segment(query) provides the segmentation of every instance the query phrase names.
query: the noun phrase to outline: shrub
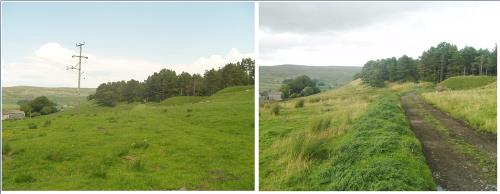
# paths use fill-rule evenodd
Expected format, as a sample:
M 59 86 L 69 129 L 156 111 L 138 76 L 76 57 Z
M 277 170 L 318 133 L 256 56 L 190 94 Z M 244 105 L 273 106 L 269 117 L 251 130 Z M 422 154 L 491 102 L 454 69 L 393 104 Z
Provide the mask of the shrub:
M 166 112 L 164 113 L 168 112 L 168 109 L 164 109 L 163 112 Z
M 300 108 L 304 107 L 304 104 L 305 100 L 303 99 L 298 100 L 295 104 L 295 108 Z
M 193 111 L 192 109 L 187 109 L 188 114 L 189 113 Z
M 51 125 L 51 120 L 46 120 L 43 125 L 43 127 L 47 127 Z
M 29 123 L 28 126 L 29 129 L 37 129 L 37 125 L 34 123 Z
M 271 110 L 271 114 L 274 115 L 279 115 L 280 113 L 281 106 L 278 104 L 276 104 L 272 106 Z
M 28 174 L 22 174 L 18 176 L 17 176 L 14 181 L 17 183 L 30 183 L 36 181 L 36 179 L 30 175 Z

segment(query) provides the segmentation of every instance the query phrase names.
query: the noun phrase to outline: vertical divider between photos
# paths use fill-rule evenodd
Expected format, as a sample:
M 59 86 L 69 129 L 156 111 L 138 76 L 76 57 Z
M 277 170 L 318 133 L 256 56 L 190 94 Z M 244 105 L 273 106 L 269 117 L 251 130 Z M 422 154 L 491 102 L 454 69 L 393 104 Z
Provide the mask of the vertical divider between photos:
M 258 38 L 259 30 L 259 2 L 255 0 L 254 5 L 254 58 L 255 64 L 254 87 L 254 94 L 255 92 L 254 103 L 255 103 L 254 110 L 255 117 L 254 118 L 254 128 L 255 132 L 254 141 L 255 141 L 254 146 L 254 157 L 255 155 L 254 164 L 254 168 L 255 172 L 254 174 L 255 184 L 254 182 L 255 187 L 254 191 L 259 191 L 259 79 L 259 73 L 260 69 L 258 64 L 259 52 L 259 36 Z

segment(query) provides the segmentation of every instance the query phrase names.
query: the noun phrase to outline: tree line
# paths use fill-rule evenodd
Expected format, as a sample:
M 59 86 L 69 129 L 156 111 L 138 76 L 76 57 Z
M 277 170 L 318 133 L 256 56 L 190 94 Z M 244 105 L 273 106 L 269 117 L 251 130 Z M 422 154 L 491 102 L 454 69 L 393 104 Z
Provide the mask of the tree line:
M 368 61 L 363 67 L 361 72 L 354 76 L 354 79 L 361 78 L 363 82 L 376 87 L 382 87 L 385 81 L 426 81 L 438 83 L 450 77 L 464 75 L 496 75 L 497 71 L 497 46 L 491 51 L 487 49 L 477 49 L 473 47 L 467 46 L 459 50 L 456 45 L 447 42 L 443 42 L 425 51 L 418 59 L 414 59 L 405 55 L 398 58 L 395 57 Z
M 254 85 L 255 61 L 250 58 L 246 58 L 236 63 L 230 63 L 219 69 L 212 69 L 205 71 L 204 75 L 196 74 L 191 74 L 184 72 L 177 74 L 174 70 L 163 69 L 149 76 L 142 82 L 134 80 L 103 83 L 98 86 L 95 94 L 88 96 L 88 100 L 95 100 L 97 104 L 105 106 L 113 106 L 120 102 L 146 102 L 150 101 L 159 102 L 167 98 L 175 96 L 209 96 L 224 88 L 239 85 Z

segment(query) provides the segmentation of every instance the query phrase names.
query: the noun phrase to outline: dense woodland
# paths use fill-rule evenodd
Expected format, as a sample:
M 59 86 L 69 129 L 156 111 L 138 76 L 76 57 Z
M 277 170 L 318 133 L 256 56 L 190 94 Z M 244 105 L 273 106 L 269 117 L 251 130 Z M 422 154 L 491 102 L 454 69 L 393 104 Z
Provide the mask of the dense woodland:
M 300 75 L 302 76 L 299 76 L 294 79 L 288 79 L 283 81 L 283 85 L 280 89 L 283 98 L 294 98 L 303 96 L 307 96 L 321 92 L 320 91 L 320 90 L 317 86 L 317 81 L 315 80 L 310 79 L 309 77 L 305 75 Z
M 462 75 L 496 75 L 497 71 L 497 45 L 491 52 L 487 49 L 477 49 L 467 46 L 459 50 L 456 45 L 443 42 L 434 47 L 432 47 L 423 53 L 418 59 L 414 59 L 405 55 L 398 58 L 395 57 L 368 61 L 364 66 L 361 72 L 355 75 L 355 78 L 361 78 L 363 82 L 376 87 L 382 87 L 385 81 L 426 81 L 438 83 L 450 77 Z
M 246 58 L 239 62 L 227 64 L 223 67 L 217 70 L 213 69 L 205 71 L 204 75 L 196 74 L 191 74 L 184 72 L 177 74 L 174 70 L 164 69 L 155 73 L 142 82 L 135 80 L 123 81 L 104 83 L 98 86 L 96 93 L 88 97 L 89 100 L 94 100 L 100 105 L 109 106 L 113 106 L 118 102 L 153 101 L 158 102 L 170 97 L 177 96 L 206 96 L 211 95 L 224 88 L 239 85 L 254 85 L 255 61 L 250 58 Z

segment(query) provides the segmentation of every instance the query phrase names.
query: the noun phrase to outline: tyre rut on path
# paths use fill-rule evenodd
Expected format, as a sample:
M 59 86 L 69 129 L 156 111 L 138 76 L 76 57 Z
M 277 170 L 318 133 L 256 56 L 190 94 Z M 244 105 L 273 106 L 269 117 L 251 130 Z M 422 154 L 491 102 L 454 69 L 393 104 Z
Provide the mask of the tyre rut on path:
M 496 190 L 496 175 L 494 180 L 485 172 L 478 162 L 458 151 L 448 142 L 448 138 L 437 130 L 432 124 L 427 122 L 421 112 L 425 111 L 448 129 L 450 136 L 460 139 L 472 145 L 477 149 L 485 152 L 496 160 L 496 137 L 492 135 L 481 134 L 472 129 L 460 122 L 450 117 L 424 102 L 416 93 L 412 92 L 401 97 L 401 102 L 410 125 L 416 136 L 420 141 L 423 147 L 423 151 L 436 183 L 440 186 L 437 189 L 466 191 L 489 190 Z

